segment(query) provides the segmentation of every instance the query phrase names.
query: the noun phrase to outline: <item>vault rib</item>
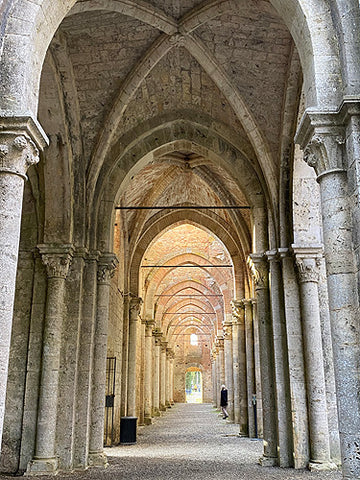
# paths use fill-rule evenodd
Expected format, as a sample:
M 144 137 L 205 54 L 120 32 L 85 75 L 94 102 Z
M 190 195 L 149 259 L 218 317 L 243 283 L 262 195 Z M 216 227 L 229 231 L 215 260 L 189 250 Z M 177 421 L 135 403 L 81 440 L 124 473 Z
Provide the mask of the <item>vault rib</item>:
M 142 22 L 160 30 L 170 36 L 178 30 L 177 22 L 172 18 L 159 9 L 150 5 L 149 3 L 139 0 L 135 1 L 129 0 L 83 0 L 76 3 L 68 15 L 68 16 L 89 11 L 103 10 L 115 12 L 134 18 Z

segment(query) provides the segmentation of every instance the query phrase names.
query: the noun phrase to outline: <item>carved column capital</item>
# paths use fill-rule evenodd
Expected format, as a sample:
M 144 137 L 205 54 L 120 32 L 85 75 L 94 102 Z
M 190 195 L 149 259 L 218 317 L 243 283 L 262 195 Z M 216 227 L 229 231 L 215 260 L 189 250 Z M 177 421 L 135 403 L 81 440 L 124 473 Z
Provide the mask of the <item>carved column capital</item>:
M 322 246 L 316 246 L 304 247 L 293 245 L 292 248 L 293 253 L 294 251 L 296 268 L 300 283 L 311 282 L 319 283 L 320 273 L 319 268 L 321 264 L 322 254 Z
M 60 278 L 65 279 L 68 273 L 71 262 L 74 255 L 74 250 L 73 246 L 69 244 L 65 245 L 43 244 L 37 246 L 40 253 L 42 261 L 46 268 L 48 278 Z
M 17 135 L 16 132 L 0 132 L 0 172 L 3 172 L 18 175 L 27 180 L 26 172 L 30 166 L 39 162 L 39 150 L 29 136 L 21 135 Z
M 230 302 L 232 310 L 233 322 L 236 323 L 240 323 L 242 320 L 244 316 L 244 305 L 243 301 L 234 299 Z
M 153 335 L 153 328 L 155 324 L 155 321 L 152 319 L 147 319 L 145 322 L 145 336 L 150 337 Z
M 137 320 L 139 315 L 141 306 L 143 302 L 141 298 L 136 296 L 131 296 L 129 302 L 129 308 L 130 320 L 135 321 Z
M 268 263 L 266 258 L 264 254 L 258 254 L 254 253 L 249 256 L 247 262 L 255 284 L 255 290 L 260 290 L 268 288 L 269 284 L 269 274 Z
M 162 353 L 166 353 L 168 342 L 164 340 L 161 340 L 161 351 Z
M 216 339 L 216 346 L 218 350 L 219 351 L 224 349 L 224 340 L 223 336 L 218 336 Z
M 330 171 L 343 171 L 345 167 L 345 131 L 344 116 L 345 112 L 338 111 L 330 112 L 316 112 L 309 110 L 304 114 L 296 134 L 295 140 L 303 151 L 304 157 L 304 161 L 310 166 L 314 168 L 318 176 Z
M 243 304 L 245 308 L 248 307 L 250 307 L 252 304 L 252 299 L 245 299 L 245 297 L 242 301 Z
M 223 324 L 224 340 L 231 340 L 232 338 L 232 323 L 228 322 L 224 322 Z
M 6 172 L 20 176 L 26 179 L 26 174 L 28 167 L 39 162 L 39 150 L 42 150 L 48 143 L 48 139 L 37 120 L 29 117 L 0 117 L 0 172 Z
M 114 276 L 115 270 L 118 264 L 118 259 L 114 254 L 108 253 L 109 254 L 104 254 L 99 257 L 98 263 L 97 280 L 99 284 L 110 284 L 110 279 Z

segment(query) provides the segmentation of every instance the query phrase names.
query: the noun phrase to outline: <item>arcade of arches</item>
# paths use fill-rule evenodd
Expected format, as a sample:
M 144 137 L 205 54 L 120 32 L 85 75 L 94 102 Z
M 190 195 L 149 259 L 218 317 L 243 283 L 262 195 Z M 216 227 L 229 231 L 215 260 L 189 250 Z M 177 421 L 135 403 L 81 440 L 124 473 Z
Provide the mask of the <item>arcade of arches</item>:
M 0 4 L 0 404 L 1 472 L 35 475 L 106 465 L 105 444 L 120 442 L 120 417 L 137 416 L 139 424 L 149 424 L 176 402 L 186 402 L 186 395 L 200 390 L 202 401 L 219 406 L 220 385 L 228 387 L 230 420 L 238 424 L 240 435 L 255 436 L 255 401 L 258 434 L 264 439 L 262 465 L 325 470 L 341 465 L 344 479 L 360 479 L 360 329 L 359 320 L 360 212 L 360 10 L 356 0 L 4 0 Z M 188 382 L 186 372 L 199 372 Z

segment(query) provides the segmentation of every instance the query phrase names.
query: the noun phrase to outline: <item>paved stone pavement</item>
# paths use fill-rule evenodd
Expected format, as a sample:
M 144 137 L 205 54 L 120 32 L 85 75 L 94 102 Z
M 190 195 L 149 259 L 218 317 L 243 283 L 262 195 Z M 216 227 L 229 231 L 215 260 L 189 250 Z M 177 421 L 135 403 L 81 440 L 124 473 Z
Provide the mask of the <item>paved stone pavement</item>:
M 175 404 L 163 417 L 155 419 L 154 425 L 138 428 L 137 445 L 124 445 L 106 449 L 109 459 L 109 467 L 105 469 L 90 469 L 85 472 L 78 472 L 70 474 L 57 474 L 56 480 L 72 478 L 78 480 L 177 480 L 277 480 L 341 480 L 341 472 L 328 472 L 314 473 L 299 470 L 261 467 L 258 462 L 262 452 L 262 441 L 238 437 L 238 426 L 223 420 L 221 415 L 210 404 Z M 53 478 L 42 476 L 42 480 Z M 6 476 L 0 479 L 14 479 Z

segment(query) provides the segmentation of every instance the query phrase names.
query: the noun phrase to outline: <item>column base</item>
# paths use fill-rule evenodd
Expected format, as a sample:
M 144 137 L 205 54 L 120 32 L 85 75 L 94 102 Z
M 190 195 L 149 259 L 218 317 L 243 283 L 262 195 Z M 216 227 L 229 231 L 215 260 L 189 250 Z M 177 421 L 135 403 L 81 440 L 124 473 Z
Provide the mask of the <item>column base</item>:
M 107 455 L 103 452 L 89 452 L 88 459 L 88 463 L 89 467 L 99 467 L 106 468 L 108 465 L 107 459 Z
M 317 471 L 326 471 L 337 470 L 338 468 L 338 466 L 334 463 L 330 461 L 326 462 L 319 463 L 311 461 L 310 460 L 308 467 L 309 470 L 312 471 L 316 472 Z
M 146 425 L 150 425 L 154 422 L 153 421 L 151 417 L 145 417 L 144 420 L 144 424 Z
M 56 474 L 57 472 L 58 460 L 54 457 L 52 458 L 35 458 L 30 461 L 27 466 L 26 475 L 32 476 L 52 474 Z
M 166 406 L 164 405 L 160 405 L 160 408 L 159 408 L 161 412 L 167 411 L 166 410 Z
M 155 417 L 159 417 L 161 414 L 159 409 L 157 408 L 156 407 L 153 411 L 153 416 Z
M 259 460 L 260 465 L 264 467 L 272 467 L 277 466 L 278 462 L 278 461 L 277 457 L 272 457 L 262 456 Z

